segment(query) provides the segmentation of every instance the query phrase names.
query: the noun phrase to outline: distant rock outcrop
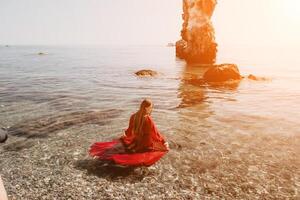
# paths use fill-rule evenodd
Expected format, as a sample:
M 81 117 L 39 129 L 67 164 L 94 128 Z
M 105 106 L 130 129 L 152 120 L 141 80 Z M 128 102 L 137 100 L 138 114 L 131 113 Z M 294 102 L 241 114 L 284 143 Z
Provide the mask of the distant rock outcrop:
M 140 70 L 134 73 L 138 76 L 141 77 L 149 76 L 153 77 L 158 75 L 158 72 L 152 70 L 142 69 L 144 70 Z
M 238 68 L 237 65 L 233 64 L 222 64 L 218 65 L 214 65 L 207 70 L 204 74 L 203 76 L 203 80 L 206 82 L 224 82 L 234 80 L 241 80 L 242 78 L 242 76 L 241 76 Z
M 210 20 L 217 2 L 216 0 L 183 0 L 183 13 L 182 17 L 184 21 L 182 27 L 181 35 L 182 39 L 176 42 L 176 56 L 182 59 L 185 59 L 187 63 L 192 64 L 196 63 L 199 64 L 211 64 L 215 63 L 217 49 L 217 45 L 215 41 L 214 29 Z
M 169 43 L 168 42 L 167 47 L 174 47 L 176 45 L 173 43 Z
M 264 77 L 259 77 L 251 74 L 247 76 L 248 79 L 256 81 L 267 81 L 268 79 Z

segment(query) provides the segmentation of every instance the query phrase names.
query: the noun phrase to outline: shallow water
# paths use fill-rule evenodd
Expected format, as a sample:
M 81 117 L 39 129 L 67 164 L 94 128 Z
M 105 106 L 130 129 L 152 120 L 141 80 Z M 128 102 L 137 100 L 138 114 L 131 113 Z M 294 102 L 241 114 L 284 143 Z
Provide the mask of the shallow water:
M 204 69 L 185 66 L 184 62 L 175 59 L 174 48 L 155 46 L 128 46 L 74 47 L 13 46 L 0 48 L 0 127 L 8 131 L 10 135 L 8 141 L 0 146 L 0 172 L 10 199 L 96 199 L 103 198 L 140 199 L 146 191 L 152 199 L 193 199 L 197 198 L 212 199 L 256 199 L 260 197 L 267 199 L 298 199 L 300 155 L 299 142 L 300 92 L 299 83 L 300 67 L 296 53 L 284 55 L 285 51 L 275 49 L 272 53 L 264 49 L 234 48 L 220 48 L 218 63 L 229 62 L 237 63 L 243 75 L 252 74 L 269 78 L 269 81 L 253 81 L 245 79 L 239 83 L 224 87 L 216 87 L 201 84 L 197 77 L 201 77 Z M 143 97 L 150 97 L 154 103 L 153 117 L 159 129 L 166 137 L 170 144 L 170 151 L 145 174 L 141 168 L 133 171 L 123 170 L 115 170 L 110 166 L 104 167 L 87 155 L 89 146 L 96 141 L 108 141 L 120 135 L 127 126 L 130 114 L 136 110 Z M 162 74 L 156 78 L 137 78 L 133 72 L 144 68 L 154 69 Z M 47 55 L 37 55 L 44 51 Z
M 300 116 L 300 62 L 296 60 L 296 55 L 284 54 L 282 49 L 275 50 L 271 53 L 264 49 L 251 49 L 236 47 L 220 49 L 218 60 L 222 62 L 232 62 L 238 64 L 242 75 L 252 74 L 269 78 L 269 81 L 254 81 L 246 79 L 233 87 L 211 87 L 190 82 L 190 78 L 203 74 L 203 69 L 185 66 L 184 62 L 175 58 L 175 48 L 160 46 L 79 46 L 75 47 L 51 46 L 13 46 L 7 47 L 1 46 L 0 51 L 0 126 L 5 128 L 15 126 L 26 121 L 36 123 L 36 119 L 57 116 L 78 111 L 117 109 L 122 111 L 120 115 L 113 119 L 114 123 L 110 124 L 112 135 L 119 135 L 127 125 L 130 114 L 136 110 L 141 99 L 149 96 L 154 102 L 153 116 L 159 129 L 167 135 L 176 135 L 185 140 L 199 140 L 197 133 L 208 132 L 218 134 L 275 134 L 290 135 L 299 134 L 300 124 L 299 120 Z M 134 72 L 143 68 L 154 69 L 162 74 L 156 78 L 139 78 L 135 76 Z M 37 55 L 43 51 L 46 55 Z

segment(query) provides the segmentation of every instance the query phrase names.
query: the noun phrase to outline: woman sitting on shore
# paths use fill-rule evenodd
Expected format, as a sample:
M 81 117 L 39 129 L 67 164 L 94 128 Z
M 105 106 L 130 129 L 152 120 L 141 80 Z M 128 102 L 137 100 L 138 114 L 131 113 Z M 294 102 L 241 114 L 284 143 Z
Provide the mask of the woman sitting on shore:
M 153 105 L 151 101 L 145 98 L 141 104 L 139 110 L 130 117 L 129 126 L 125 132 L 123 136 L 116 140 L 109 142 L 97 142 L 92 145 L 89 151 L 90 155 L 97 158 L 101 160 L 109 160 L 121 165 L 132 166 L 149 166 L 153 164 L 161 158 L 164 154 L 168 152 L 169 148 L 167 143 L 164 138 L 159 132 L 156 127 L 150 115 L 151 115 Z

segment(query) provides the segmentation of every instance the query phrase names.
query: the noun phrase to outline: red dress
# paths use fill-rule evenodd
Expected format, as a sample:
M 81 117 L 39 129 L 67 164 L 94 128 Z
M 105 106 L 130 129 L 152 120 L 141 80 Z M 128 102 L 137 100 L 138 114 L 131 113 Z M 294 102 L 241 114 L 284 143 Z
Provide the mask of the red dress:
M 92 145 L 89 152 L 92 157 L 96 157 L 102 160 L 109 160 L 113 161 L 118 164 L 122 165 L 133 166 L 149 166 L 153 164 L 159 160 L 163 156 L 168 152 L 168 150 L 164 143 L 165 143 L 164 137 L 160 134 L 155 125 L 151 117 L 148 115 L 145 116 L 144 123 L 142 129 L 143 136 L 139 137 L 135 134 L 133 130 L 134 119 L 135 113 L 130 118 L 129 126 L 125 132 L 123 136 L 116 140 L 109 142 L 97 142 Z

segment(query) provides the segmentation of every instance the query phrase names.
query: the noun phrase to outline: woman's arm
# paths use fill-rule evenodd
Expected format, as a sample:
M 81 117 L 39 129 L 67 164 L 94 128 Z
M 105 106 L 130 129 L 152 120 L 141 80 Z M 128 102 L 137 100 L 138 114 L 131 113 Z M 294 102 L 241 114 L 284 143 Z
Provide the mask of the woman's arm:
M 132 136 L 133 122 L 134 118 L 134 114 L 132 114 L 129 120 L 129 124 L 127 129 L 126 129 L 124 133 L 121 137 L 122 138 L 127 137 L 131 137 Z
M 148 119 L 150 126 L 152 130 L 152 138 L 156 141 L 158 141 L 164 143 L 165 141 L 165 139 L 163 135 L 161 134 L 160 133 L 156 127 L 154 122 L 150 116 L 149 115 Z
M 165 139 L 165 137 L 159 132 L 154 123 L 154 122 L 150 116 L 149 116 L 148 120 L 150 127 L 151 131 L 151 135 L 153 142 L 154 148 L 162 149 L 166 149 L 169 150 L 169 146 Z

